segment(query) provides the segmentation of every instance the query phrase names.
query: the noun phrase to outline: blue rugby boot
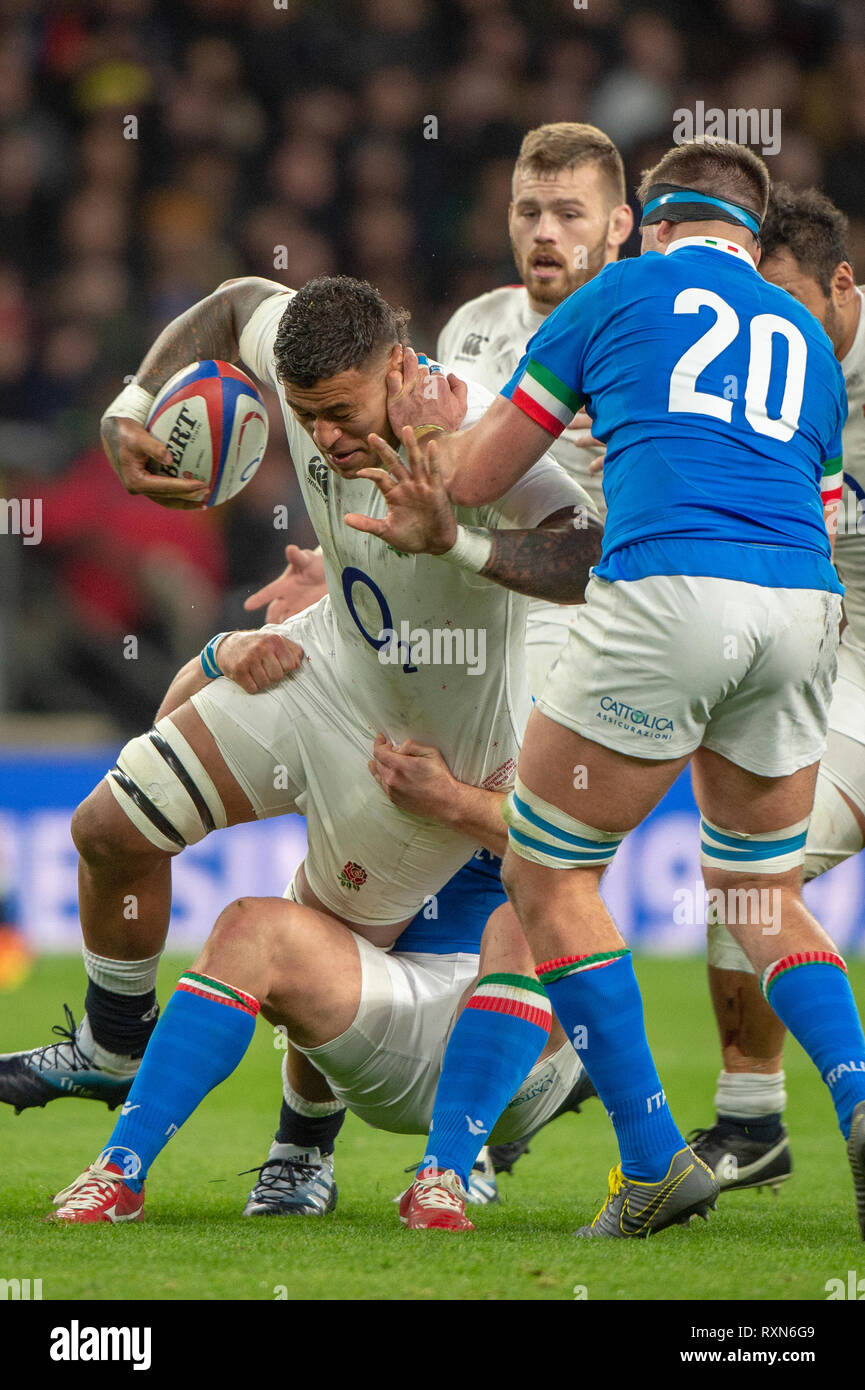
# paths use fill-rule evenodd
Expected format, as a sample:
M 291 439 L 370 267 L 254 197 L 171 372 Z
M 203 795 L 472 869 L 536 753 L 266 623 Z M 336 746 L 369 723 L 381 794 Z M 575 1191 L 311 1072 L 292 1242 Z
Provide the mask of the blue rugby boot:
M 68 1006 L 64 1004 L 67 1026 L 55 1025 L 52 1030 L 62 1041 L 27 1051 L 0 1055 L 0 1101 L 14 1106 L 16 1114 L 28 1108 L 43 1107 L 50 1101 L 66 1097 L 104 1101 L 112 1111 L 124 1102 L 130 1090 L 140 1059 L 117 1059 L 94 1042 L 86 1015 L 78 1027 Z M 105 1065 L 108 1057 L 119 1066 Z

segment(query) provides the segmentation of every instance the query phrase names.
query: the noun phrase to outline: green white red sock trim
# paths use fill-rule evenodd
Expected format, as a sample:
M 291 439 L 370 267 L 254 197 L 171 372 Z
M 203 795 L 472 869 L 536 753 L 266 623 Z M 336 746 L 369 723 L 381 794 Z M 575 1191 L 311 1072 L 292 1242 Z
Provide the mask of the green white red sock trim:
M 760 989 L 768 1003 L 770 990 L 779 977 L 800 966 L 810 964 L 826 964 L 834 966 L 846 974 L 847 970 L 845 962 L 838 954 L 827 951 L 804 951 L 790 954 L 769 965 L 763 972 L 760 979 Z
M 506 1015 L 518 1017 L 541 1028 L 549 1034 L 552 1020 L 552 1009 L 543 987 L 530 977 L 505 973 L 491 973 L 479 981 L 465 1008 L 494 1011 Z
M 260 1009 L 260 1004 L 254 997 L 236 988 L 214 978 L 187 971 L 180 978 L 177 985 L 177 990 L 194 994 L 245 1012 L 255 1018 Z
M 545 986 L 568 976 L 585 971 L 603 968 L 630 954 L 629 948 L 623 948 L 615 951 L 601 952 L 579 956 L 568 956 L 551 959 L 537 966 L 536 971 L 538 978 Z

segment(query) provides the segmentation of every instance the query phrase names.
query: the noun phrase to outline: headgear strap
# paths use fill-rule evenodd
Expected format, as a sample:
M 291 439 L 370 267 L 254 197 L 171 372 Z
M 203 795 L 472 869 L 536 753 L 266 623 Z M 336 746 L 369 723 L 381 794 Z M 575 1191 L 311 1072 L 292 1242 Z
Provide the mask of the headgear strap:
M 644 206 L 640 227 L 666 220 L 673 222 L 718 220 L 746 227 L 755 237 L 759 237 L 762 220 L 755 212 L 729 200 L 724 200 L 702 191 L 664 183 L 656 183 L 649 188 Z

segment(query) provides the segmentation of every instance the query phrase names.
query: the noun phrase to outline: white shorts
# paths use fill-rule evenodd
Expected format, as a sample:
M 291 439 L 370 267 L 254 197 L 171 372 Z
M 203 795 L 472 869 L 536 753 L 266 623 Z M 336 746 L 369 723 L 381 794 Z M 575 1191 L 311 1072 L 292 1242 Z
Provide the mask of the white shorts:
M 560 605 L 544 600 L 533 599 L 529 605 L 525 638 L 525 646 L 529 691 L 536 699 L 541 692 L 554 662 L 565 648 L 571 631 L 575 629 L 577 614 L 584 605 Z
M 846 629 L 838 648 L 838 666 L 828 718 L 829 729 L 826 752 L 821 763 L 820 774 L 848 796 L 865 815 L 865 652 L 847 639 Z
M 640 580 L 608 582 L 593 576 L 587 588 L 587 601 L 576 614 L 574 630 L 536 705 L 545 715 L 597 743 L 636 758 L 671 759 L 686 756 L 702 744 L 755 775 L 784 777 L 819 760 L 825 748 L 828 711 L 835 672 L 840 596 L 819 590 L 777 589 L 716 577 L 652 576 Z
M 397 809 L 368 772 L 373 740 L 353 719 L 322 641 L 314 607 L 283 624 L 283 630 L 303 647 L 305 658 L 300 668 L 270 690 L 250 696 L 227 677 L 214 680 L 191 700 L 214 739 L 225 763 L 249 799 L 259 820 L 295 811 L 306 816 L 308 845 L 304 872 L 317 898 L 335 915 L 361 925 L 390 925 L 409 920 L 447 883 L 477 848 L 469 839 L 434 822 Z
M 439 955 L 384 952 L 353 932 L 362 966 L 361 1002 L 351 1027 L 330 1043 L 302 1051 L 325 1076 L 336 1098 L 375 1129 L 423 1135 L 428 1132 L 445 1049 L 463 993 L 477 979 L 478 957 L 470 954 Z M 505 1143 L 523 1137 L 551 1118 L 578 1080 L 582 1067 L 574 1048 L 566 1043 L 557 1053 L 537 1063 L 510 1102 L 486 1142 Z

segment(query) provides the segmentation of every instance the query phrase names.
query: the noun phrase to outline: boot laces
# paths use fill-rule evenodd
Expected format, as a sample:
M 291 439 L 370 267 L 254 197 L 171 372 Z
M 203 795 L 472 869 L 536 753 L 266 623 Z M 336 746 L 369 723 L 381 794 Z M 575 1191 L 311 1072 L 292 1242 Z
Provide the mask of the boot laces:
M 592 1221 L 592 1226 L 596 1225 L 610 1205 L 624 1188 L 626 1184 L 620 1163 L 610 1169 L 608 1177 L 608 1194 L 603 1206 Z
M 52 1032 L 62 1038 L 62 1042 L 48 1046 L 35 1052 L 30 1060 L 30 1064 L 40 1072 L 47 1068 L 54 1068 L 60 1060 L 73 1071 L 89 1069 L 92 1064 L 90 1059 L 80 1048 L 77 1038 L 77 1026 L 73 1015 L 67 1004 L 63 1004 L 67 1026 L 53 1025 Z
M 444 1210 L 462 1213 L 466 1195 L 461 1182 L 455 1171 L 451 1169 L 444 1172 L 416 1178 L 414 1185 L 413 1201 L 424 1210 Z
M 322 1170 L 322 1164 L 315 1165 L 295 1158 L 269 1159 L 258 1169 L 244 1170 L 239 1176 L 258 1172 L 258 1180 L 254 1185 L 257 1192 L 264 1188 L 263 1196 L 270 1191 L 278 1193 L 287 1187 L 294 1191 L 300 1184 L 313 1180 Z
M 55 1205 L 66 1207 L 73 1210 L 94 1210 L 114 1188 L 123 1183 L 123 1176 L 105 1171 L 103 1162 L 97 1160 L 71 1184 L 56 1195 L 54 1199 Z

